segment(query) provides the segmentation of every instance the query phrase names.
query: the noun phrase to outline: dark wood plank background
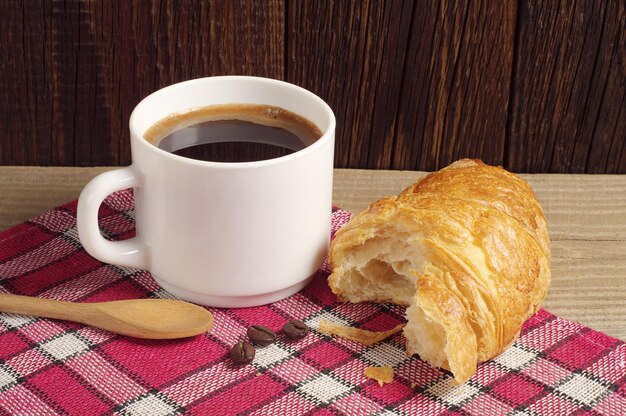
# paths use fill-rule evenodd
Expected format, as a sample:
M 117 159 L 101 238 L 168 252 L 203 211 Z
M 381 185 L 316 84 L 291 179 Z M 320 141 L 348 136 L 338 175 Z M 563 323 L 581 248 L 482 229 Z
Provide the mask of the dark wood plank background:
M 227 74 L 246 74 L 284 79 L 314 91 L 330 104 L 338 117 L 336 167 L 434 170 L 462 157 L 476 157 L 518 172 L 626 173 L 626 8 L 624 0 L 501 1 L 377 0 L 265 0 L 163 1 L 0 0 L 0 163 L 7 165 L 125 165 L 130 163 L 127 124 L 131 109 L 146 95 L 168 84 L 197 77 Z

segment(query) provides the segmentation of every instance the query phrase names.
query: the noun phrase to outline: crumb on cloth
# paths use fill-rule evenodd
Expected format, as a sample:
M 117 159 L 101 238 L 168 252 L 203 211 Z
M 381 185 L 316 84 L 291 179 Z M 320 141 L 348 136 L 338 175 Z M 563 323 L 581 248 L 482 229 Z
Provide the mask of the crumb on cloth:
M 364 374 L 367 378 L 372 379 L 377 381 L 380 386 L 382 386 L 386 383 L 390 383 L 393 382 L 393 377 L 394 375 L 392 367 L 387 366 L 375 367 L 371 366 L 364 369 Z
M 387 338 L 392 335 L 402 330 L 405 324 L 400 324 L 393 328 L 387 331 L 377 332 L 347 326 L 329 321 L 325 319 L 322 319 L 319 324 L 319 329 L 322 333 L 333 336 L 338 336 L 361 343 L 365 345 L 372 345 Z

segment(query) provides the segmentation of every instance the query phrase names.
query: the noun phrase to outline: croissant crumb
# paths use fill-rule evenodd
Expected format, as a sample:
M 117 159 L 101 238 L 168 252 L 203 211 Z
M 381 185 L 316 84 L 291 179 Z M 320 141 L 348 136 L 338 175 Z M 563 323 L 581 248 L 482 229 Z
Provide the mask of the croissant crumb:
M 404 324 L 400 324 L 390 330 L 380 332 L 376 332 L 353 327 L 346 326 L 329 321 L 325 319 L 321 319 L 319 325 L 319 330 L 323 333 L 332 336 L 337 336 L 358 342 L 365 345 L 372 345 L 385 339 L 396 333 L 400 332 L 404 326 Z
M 393 382 L 394 373 L 393 368 L 388 366 L 374 367 L 371 366 L 364 369 L 364 375 L 368 378 L 377 381 L 380 386 Z

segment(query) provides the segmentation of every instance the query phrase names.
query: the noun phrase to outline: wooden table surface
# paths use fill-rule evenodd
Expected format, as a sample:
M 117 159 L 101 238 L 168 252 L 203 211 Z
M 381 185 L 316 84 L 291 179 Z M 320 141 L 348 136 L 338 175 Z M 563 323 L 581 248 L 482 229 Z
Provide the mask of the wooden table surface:
M 548 310 L 563 317 L 574 320 L 626 341 L 626 175 L 567 175 L 539 174 L 535 175 L 522 175 L 534 188 L 546 212 L 552 246 L 552 285 L 543 306 Z M 0 230 L 6 229 L 46 210 L 77 197 L 85 183 L 95 175 L 110 168 L 0 167 Z M 425 173 L 409 171 L 381 171 L 336 169 L 335 173 L 334 204 L 353 212 L 363 209 L 370 203 L 383 196 L 394 194 Z

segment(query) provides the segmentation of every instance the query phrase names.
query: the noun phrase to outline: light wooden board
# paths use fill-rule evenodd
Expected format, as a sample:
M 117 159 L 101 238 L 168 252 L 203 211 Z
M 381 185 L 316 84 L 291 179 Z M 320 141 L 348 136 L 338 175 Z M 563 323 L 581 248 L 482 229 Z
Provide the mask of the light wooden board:
M 552 286 L 544 305 L 546 309 L 563 317 L 574 320 L 626 341 L 626 176 L 612 175 L 543 175 L 522 175 L 533 187 L 546 212 L 552 244 Z M 0 167 L 0 230 L 14 225 L 55 206 L 77 197 L 85 183 L 98 173 L 111 168 L 53 168 L 31 167 Z M 367 205 L 383 196 L 395 194 L 426 173 L 409 171 L 380 171 L 336 169 L 334 185 L 334 204 L 354 212 L 364 209 Z
M 101 172 L 112 169 L 102 167 L 92 168 L 24 167 L 0 167 L 0 231 L 8 228 L 54 207 L 77 198 L 85 184 L 92 178 Z

